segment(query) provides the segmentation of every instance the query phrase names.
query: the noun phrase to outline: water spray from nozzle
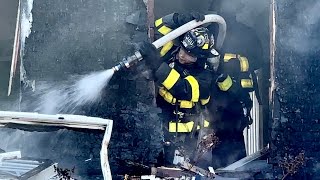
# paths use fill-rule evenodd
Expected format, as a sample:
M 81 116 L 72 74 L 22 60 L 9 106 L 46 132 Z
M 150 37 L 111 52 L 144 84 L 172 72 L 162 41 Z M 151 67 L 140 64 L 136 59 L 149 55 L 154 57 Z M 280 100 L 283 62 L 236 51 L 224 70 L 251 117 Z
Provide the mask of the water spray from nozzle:
M 114 72 L 116 72 L 122 70 L 127 69 L 131 67 L 135 64 L 143 59 L 143 58 L 140 52 L 138 51 L 137 50 L 134 54 L 134 55 L 124 58 L 120 63 L 113 67 L 112 68 Z

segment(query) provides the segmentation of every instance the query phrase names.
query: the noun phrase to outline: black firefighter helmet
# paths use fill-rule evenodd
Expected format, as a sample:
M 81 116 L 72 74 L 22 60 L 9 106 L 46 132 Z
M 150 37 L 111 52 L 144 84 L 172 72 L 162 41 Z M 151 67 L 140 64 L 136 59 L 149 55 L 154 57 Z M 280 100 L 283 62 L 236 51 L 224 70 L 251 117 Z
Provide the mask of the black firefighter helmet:
M 212 33 L 210 33 L 208 29 L 204 27 L 198 27 L 187 32 L 184 36 L 181 42 L 181 46 L 190 54 L 198 58 L 209 58 L 213 56 L 212 50 L 214 49 L 214 37 Z

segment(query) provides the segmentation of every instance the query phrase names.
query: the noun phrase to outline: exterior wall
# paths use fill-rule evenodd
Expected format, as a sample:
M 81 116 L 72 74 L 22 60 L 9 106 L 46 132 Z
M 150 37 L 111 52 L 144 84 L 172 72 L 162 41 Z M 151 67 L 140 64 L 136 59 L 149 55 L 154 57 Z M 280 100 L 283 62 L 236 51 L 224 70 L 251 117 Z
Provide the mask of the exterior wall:
M 319 2 L 314 0 L 304 1 L 297 1 L 291 0 L 289 1 L 275 1 L 275 18 L 276 22 L 275 41 L 275 52 L 274 67 L 273 71 L 274 75 L 273 102 L 272 151 L 272 155 L 270 162 L 275 163 L 275 176 L 279 178 L 283 177 L 281 168 L 276 164 L 287 156 L 296 157 L 299 153 L 304 152 L 306 166 L 300 167 L 298 171 L 291 179 L 319 179 L 319 163 L 320 151 L 319 136 L 320 132 L 319 128 L 319 94 L 318 89 L 320 88 L 319 79 L 320 70 L 319 57 L 319 27 L 319 20 L 320 16 L 317 12 L 320 6 Z

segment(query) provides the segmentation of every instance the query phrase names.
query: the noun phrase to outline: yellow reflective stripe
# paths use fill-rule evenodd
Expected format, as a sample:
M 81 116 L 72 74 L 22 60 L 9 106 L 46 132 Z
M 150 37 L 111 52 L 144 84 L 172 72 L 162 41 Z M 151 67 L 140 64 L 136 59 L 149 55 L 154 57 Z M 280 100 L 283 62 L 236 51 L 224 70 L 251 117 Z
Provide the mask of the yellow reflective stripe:
M 175 105 L 177 101 L 176 98 L 174 98 L 172 94 L 165 89 L 164 87 L 160 87 L 159 90 L 159 95 L 162 96 L 165 101 L 173 105 Z M 183 100 L 178 100 L 180 107 L 181 108 L 185 108 L 185 109 L 189 108 L 193 108 L 195 104 L 193 103 L 195 102 Z
M 184 123 L 178 123 L 178 124 L 177 126 L 176 122 L 169 122 L 169 132 L 176 132 L 176 125 L 178 128 L 177 127 L 178 131 L 177 132 L 185 133 L 187 132 L 191 132 L 194 124 L 194 122 L 190 121 L 192 122 Z
M 173 41 L 169 41 L 171 42 L 166 43 L 162 48 L 160 52 L 160 56 L 162 57 L 172 48 L 174 44 Z
M 249 63 L 247 58 L 246 57 L 242 57 L 242 56 L 239 58 L 240 62 L 240 66 L 241 72 L 245 72 L 249 70 Z
M 181 133 L 185 133 L 192 132 L 193 126 L 194 126 L 194 122 L 192 121 L 185 123 L 180 123 L 179 121 L 178 125 L 174 122 L 170 121 L 169 124 L 169 132 L 176 132 L 176 127 L 178 127 L 178 131 L 177 132 Z M 204 127 L 209 127 L 209 123 L 206 119 L 204 122 Z M 199 124 L 197 127 L 197 130 L 201 129 L 200 128 Z
M 230 76 L 228 75 L 226 79 L 222 82 L 218 82 L 218 87 L 221 89 L 219 90 L 225 91 L 229 90 L 232 85 L 232 80 Z
M 224 58 L 224 62 L 228 62 L 229 60 L 233 58 L 237 58 L 237 55 L 236 54 L 226 53 L 225 52 Z
M 172 29 L 164 25 L 158 30 L 161 34 L 165 35 L 171 32 L 172 30 Z
M 210 124 L 209 121 L 205 120 L 204 123 L 204 127 L 209 127 Z
M 194 102 L 190 101 L 182 100 L 178 100 L 178 101 L 180 104 L 180 108 L 185 108 L 185 109 L 189 108 L 193 108 L 194 104 L 195 106 Z
M 203 49 L 208 49 L 209 47 L 209 43 L 208 45 L 207 43 L 203 45 L 202 48 Z
M 250 79 L 241 79 L 241 86 L 244 88 L 253 88 L 253 81 Z
M 165 86 L 167 90 L 170 90 L 178 80 L 180 78 L 180 74 L 174 69 L 171 69 L 171 70 L 169 74 L 162 84 L 163 84 L 164 88 Z
M 185 79 L 188 81 L 191 86 L 192 92 L 192 96 L 191 101 L 194 102 L 198 102 L 199 100 L 199 94 L 200 96 L 199 89 L 199 85 L 197 80 L 192 76 L 187 76 Z
M 155 25 L 156 27 L 160 26 L 163 22 L 163 19 L 161 18 L 155 21 Z
M 201 99 L 200 102 L 201 100 L 201 105 L 205 105 L 209 102 L 210 98 L 210 96 L 206 99 Z
M 167 101 L 169 103 L 174 105 L 176 102 L 176 98 L 173 97 L 171 93 L 166 90 L 165 88 L 161 87 L 159 89 L 159 95 L 163 97 L 165 101 Z

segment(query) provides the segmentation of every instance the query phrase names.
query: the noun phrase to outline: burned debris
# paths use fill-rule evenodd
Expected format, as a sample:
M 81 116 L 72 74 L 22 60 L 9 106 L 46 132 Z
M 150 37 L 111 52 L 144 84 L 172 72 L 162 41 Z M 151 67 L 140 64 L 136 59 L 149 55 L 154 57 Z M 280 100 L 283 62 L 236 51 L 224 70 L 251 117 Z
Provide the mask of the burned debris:
M 291 175 L 291 176 L 295 174 L 299 171 L 299 169 L 303 168 L 306 164 L 306 159 L 304 153 L 304 151 L 303 151 L 296 156 L 288 155 L 286 154 L 284 158 L 283 156 L 283 160 L 280 160 L 279 165 L 283 170 L 283 175 L 282 179 L 284 180 L 287 176 Z

